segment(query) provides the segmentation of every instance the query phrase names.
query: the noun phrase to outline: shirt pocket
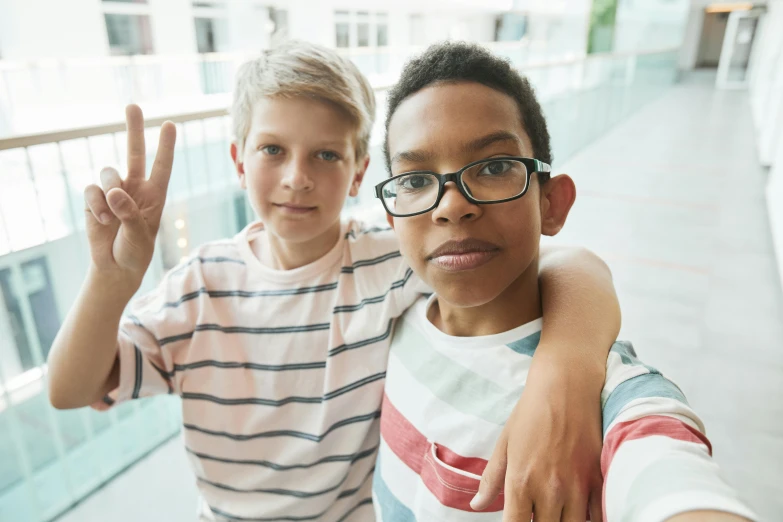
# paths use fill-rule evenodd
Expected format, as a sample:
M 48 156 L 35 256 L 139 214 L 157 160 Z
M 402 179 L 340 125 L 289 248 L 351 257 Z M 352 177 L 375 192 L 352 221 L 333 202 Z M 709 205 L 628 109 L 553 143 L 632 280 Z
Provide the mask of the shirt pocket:
M 421 473 L 421 480 L 425 484 L 431 495 L 426 498 L 420 496 L 417 500 L 419 504 L 418 512 L 426 512 L 431 515 L 436 506 L 441 505 L 441 516 L 447 515 L 442 520 L 475 520 L 476 513 L 470 506 L 470 502 L 478 491 L 481 477 L 477 472 L 482 472 L 487 463 L 481 459 L 462 457 L 433 442 L 425 455 Z M 482 513 L 502 511 L 504 499 L 502 494 Z M 461 517 L 451 510 L 456 510 L 464 512 L 465 517 Z M 453 509 L 443 511 L 442 505 Z

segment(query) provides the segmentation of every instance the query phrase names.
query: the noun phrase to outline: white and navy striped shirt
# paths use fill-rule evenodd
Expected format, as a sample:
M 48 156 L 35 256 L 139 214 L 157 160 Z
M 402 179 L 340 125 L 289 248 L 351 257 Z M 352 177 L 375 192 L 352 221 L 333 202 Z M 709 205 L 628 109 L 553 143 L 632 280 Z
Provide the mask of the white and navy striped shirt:
M 210 243 L 198 249 L 192 257 L 167 274 L 156 290 L 135 302 L 122 322 L 119 339 L 120 387 L 112 394 L 118 401 L 170 392 L 181 396 L 185 445 L 207 509 L 204 519 L 272 521 L 372 521 L 371 482 L 379 440 L 379 422 L 392 323 L 425 290 L 401 257 L 393 232 L 387 227 L 366 227 L 353 220 L 343 224 L 340 240 L 331 251 L 314 263 L 292 270 L 282 271 L 263 266 L 250 249 L 250 241 L 264 229 L 260 223 L 253 223 L 231 240 Z

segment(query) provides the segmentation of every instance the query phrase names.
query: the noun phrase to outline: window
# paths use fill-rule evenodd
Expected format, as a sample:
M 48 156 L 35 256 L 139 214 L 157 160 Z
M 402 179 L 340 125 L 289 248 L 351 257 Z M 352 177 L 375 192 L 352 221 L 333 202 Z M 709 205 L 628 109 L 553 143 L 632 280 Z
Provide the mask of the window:
M 335 11 L 335 43 L 337 47 L 383 47 L 388 46 L 389 40 L 388 18 L 387 13 L 371 13 L 367 11 L 350 12 L 346 11 Z
M 229 43 L 228 22 L 228 12 L 226 3 L 221 1 L 214 1 L 210 2 L 200 1 L 192 1 L 192 7 L 193 21 L 195 30 L 197 53 L 210 53 L 226 51 Z
M 206 18 L 194 18 L 197 44 L 197 49 L 199 53 L 204 53 L 215 52 L 217 49 L 215 42 L 214 20 Z
M 379 47 L 383 47 L 388 45 L 388 26 L 387 15 L 384 13 L 377 13 L 376 18 L 376 45 Z
M 107 13 L 104 14 L 110 49 L 112 55 L 124 55 L 151 54 L 153 50 L 150 20 L 148 15 L 135 15 Z
M 335 11 L 335 44 L 337 48 L 344 48 L 351 47 L 351 24 L 350 13 L 347 11 Z
M 336 47 L 341 48 L 346 48 L 350 46 L 349 24 L 345 22 L 337 22 L 336 25 Z
M 269 18 L 272 25 L 272 30 L 270 36 L 270 43 L 275 46 L 288 39 L 288 14 L 287 10 L 270 7 L 268 11 Z
M 198 53 L 207 53 L 222 51 L 222 45 L 225 41 L 225 36 L 227 32 L 227 23 L 225 19 L 201 18 L 194 18 Z
M 370 31 L 369 12 L 357 12 L 357 45 L 360 47 L 368 47 L 370 44 Z
M 495 41 L 519 41 L 525 36 L 527 28 L 527 15 L 518 13 L 505 13 L 496 17 L 495 34 Z
M 4 308 L 6 320 L 10 325 L 10 338 L 16 349 L 16 354 L 6 354 L 1 365 L 9 363 L 12 357 L 17 374 L 35 367 L 36 357 L 33 352 L 35 343 L 33 339 L 28 338 L 28 331 L 25 327 L 25 307 L 21 300 L 26 300 L 33 317 L 26 318 L 34 329 L 32 334 L 37 336 L 37 344 L 41 350 L 41 356 L 45 361 L 60 325 L 60 322 L 46 257 L 38 257 L 20 264 L 22 279 L 19 283 L 24 287 L 20 288 L 14 286 L 10 268 L 0 269 L 0 305 Z

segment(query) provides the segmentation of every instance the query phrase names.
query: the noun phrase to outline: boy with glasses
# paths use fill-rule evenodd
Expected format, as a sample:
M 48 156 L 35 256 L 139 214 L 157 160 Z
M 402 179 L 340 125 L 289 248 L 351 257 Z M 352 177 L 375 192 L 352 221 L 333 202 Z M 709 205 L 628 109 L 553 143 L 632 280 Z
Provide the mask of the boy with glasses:
M 232 114 L 234 137 L 231 152 L 239 182 L 259 218 L 234 237 L 205 244 L 165 276 L 156 289 L 126 307 L 139 288 L 152 258 L 174 156 L 175 126 L 164 122 L 151 176 L 147 179 L 143 116 L 137 106 L 128 107 L 128 170 L 124 180 L 114 168 L 101 171 L 101 185 L 85 188 L 85 218 L 92 262 L 81 292 L 59 332 L 49 357 L 49 395 L 56 408 L 74 408 L 94 404 L 105 406 L 160 393 L 181 396 L 185 448 L 202 497 L 201 520 L 372 521 L 371 491 L 392 322 L 417 299 L 423 287 L 401 257 L 393 231 L 340 217 L 346 197 L 356 196 L 369 162 L 369 140 L 376 108 L 372 87 L 352 63 L 329 49 L 301 42 L 288 42 L 244 64 L 238 72 Z M 515 417 L 526 419 L 509 430 L 508 442 L 499 441 L 498 465 L 514 474 L 524 471 L 528 482 L 512 484 L 520 492 L 549 481 L 549 476 L 573 471 L 580 483 L 600 492 L 598 401 L 604 372 L 601 362 L 619 328 L 619 313 L 608 270 L 594 255 L 576 249 L 576 255 L 543 255 L 541 276 L 547 300 L 545 338 L 536 361 L 559 361 L 531 371 L 539 386 L 529 386 Z M 544 400 L 564 382 L 570 382 L 570 400 Z M 529 423 L 531 418 L 557 436 L 542 440 Z
M 391 348 L 381 420 L 381 441 L 373 489 L 377 518 L 383 522 L 529 520 L 534 513 L 536 522 L 584 521 L 587 490 L 575 491 L 579 501 L 564 504 L 544 495 L 534 499 L 524 495 L 475 498 L 483 472 L 526 381 L 541 331 L 541 296 L 537 273 L 540 236 L 558 234 L 577 195 L 573 181 L 566 175 L 550 177 L 551 154 L 546 122 L 530 85 L 504 61 L 475 45 L 448 43 L 434 46 L 406 66 L 397 85 L 390 91 L 386 124 L 386 161 L 393 176 L 375 188 L 399 237 L 401 252 L 416 274 L 436 291 L 407 310 L 396 325 Z M 604 445 L 601 460 L 604 478 L 603 517 L 610 521 L 742 521 L 754 516 L 720 477 L 702 423 L 688 405 L 679 388 L 654 369 L 639 361 L 630 343 L 615 342 L 608 357 L 602 399 Z M 600 520 L 596 502 L 590 502 L 590 519 Z

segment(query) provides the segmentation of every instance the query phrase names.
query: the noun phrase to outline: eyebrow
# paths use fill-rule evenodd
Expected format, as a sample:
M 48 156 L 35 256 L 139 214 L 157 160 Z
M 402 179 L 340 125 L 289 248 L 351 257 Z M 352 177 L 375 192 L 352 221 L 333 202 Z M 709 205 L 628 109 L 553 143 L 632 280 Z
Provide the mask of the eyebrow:
M 401 160 L 413 163 L 422 163 L 427 161 L 431 159 L 433 155 L 429 152 L 421 150 L 411 150 L 409 151 L 402 151 L 397 153 L 392 157 L 391 162 L 392 164 L 396 162 Z
M 464 150 L 471 152 L 479 152 L 491 145 L 496 143 L 509 141 L 522 146 L 522 141 L 517 135 L 507 131 L 497 131 L 472 141 L 468 143 L 464 146 Z
M 479 152 L 491 145 L 501 142 L 512 142 L 517 145 L 522 145 L 522 141 L 517 135 L 507 131 L 497 131 L 474 140 L 463 146 L 463 150 L 470 152 Z M 392 164 L 398 161 L 402 160 L 413 163 L 421 163 L 426 162 L 432 158 L 433 154 L 427 151 L 415 150 L 403 151 L 399 152 L 392 157 L 391 162 Z
M 262 130 L 254 134 L 248 136 L 248 141 L 252 138 L 257 140 L 284 141 L 284 138 L 272 132 Z M 350 140 L 344 140 L 327 138 L 322 141 L 317 142 L 317 147 L 332 147 L 339 148 L 350 145 Z

